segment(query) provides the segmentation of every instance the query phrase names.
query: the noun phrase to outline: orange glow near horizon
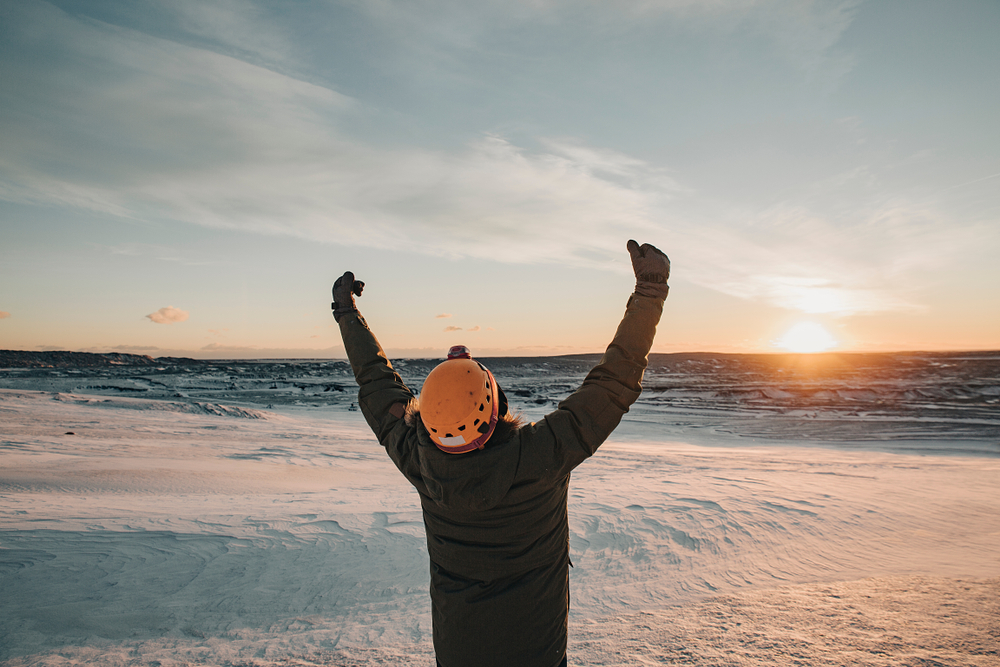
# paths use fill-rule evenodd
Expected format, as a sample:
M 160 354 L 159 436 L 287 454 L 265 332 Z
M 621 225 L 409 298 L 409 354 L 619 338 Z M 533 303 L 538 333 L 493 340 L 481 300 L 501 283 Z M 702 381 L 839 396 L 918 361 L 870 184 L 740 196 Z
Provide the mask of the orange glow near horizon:
M 804 321 L 794 325 L 776 342 L 776 346 L 798 353 L 811 353 L 822 352 L 834 348 L 838 345 L 838 341 L 820 325 L 814 322 Z

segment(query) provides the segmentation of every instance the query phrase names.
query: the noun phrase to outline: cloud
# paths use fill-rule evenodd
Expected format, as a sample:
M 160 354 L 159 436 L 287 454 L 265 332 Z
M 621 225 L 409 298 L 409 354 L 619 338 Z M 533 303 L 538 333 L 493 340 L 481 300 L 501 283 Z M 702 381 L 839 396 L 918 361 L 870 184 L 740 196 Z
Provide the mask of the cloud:
M 5 319 L 11 317 L 11 313 L 4 311 L 0 311 L 0 319 Z
M 452 314 L 448 313 L 443 313 L 435 316 L 436 319 L 448 318 L 452 318 Z
M 48 62 L 48 67 L 23 64 L 8 75 L 0 101 L 7 108 L 24 110 L 24 98 L 47 109 L 47 114 L 11 113 L 5 125 L 7 141 L 0 162 L 0 197 L 15 201 L 69 205 L 129 218 L 168 217 L 183 222 L 352 245 L 364 245 L 451 256 L 473 256 L 511 262 L 546 262 L 625 269 L 620 239 L 661 231 L 664 205 L 690 191 L 662 170 L 638 158 L 570 139 L 538 138 L 539 148 L 533 149 L 495 133 L 447 150 L 366 144 L 342 128 L 359 104 L 344 94 L 264 67 L 288 62 L 291 45 L 273 30 L 254 47 L 254 3 L 228 5 L 182 4 L 173 18 L 189 38 L 171 41 L 132 30 L 75 19 L 48 5 L 33 4 L 11 11 L 15 47 L 39 58 L 21 57 L 19 63 Z M 719 2 L 718 6 L 782 14 L 807 23 L 815 9 L 781 9 L 782 2 Z M 539 13 L 575 11 L 575 5 L 559 1 L 520 4 L 514 20 L 537 20 Z M 698 3 L 645 1 L 628 5 L 638 13 L 688 11 Z M 508 14 L 507 7 L 476 8 L 463 22 L 488 27 L 494 13 Z M 397 2 L 382 2 L 372 16 L 381 22 L 406 9 Z M 453 3 L 429 2 L 420 5 L 432 15 L 455 13 Z M 123 246 L 117 250 L 128 254 L 157 252 L 153 247 Z M 46 26 L 42 40 L 24 38 L 37 24 Z M 601 16 L 618 14 L 593 5 L 586 10 Z M 249 62 L 216 51 L 244 54 Z M 194 47 L 209 40 L 216 50 Z M 426 39 L 446 39 L 436 32 Z
M 160 350 L 160 348 L 155 346 L 141 345 L 117 345 L 109 348 L 116 351 L 136 353 L 140 353 Z
M 189 312 L 178 309 L 172 306 L 168 306 L 160 309 L 155 312 L 145 316 L 156 324 L 171 324 L 186 321 L 189 317 Z
M 218 265 L 224 262 L 218 258 L 204 259 L 194 259 L 182 256 L 178 249 L 160 245 L 141 243 L 127 242 L 104 247 L 106 251 L 113 255 L 131 257 L 156 259 L 160 261 L 177 263 L 192 266 L 205 266 Z
M 479 85 L 470 63 L 481 64 L 490 52 L 503 54 L 508 62 L 531 63 L 551 73 L 559 68 L 561 58 L 576 57 L 584 67 L 564 78 L 584 76 L 591 81 L 621 62 L 621 78 L 632 78 L 650 62 L 657 63 L 657 74 L 669 77 L 655 82 L 671 81 L 668 59 L 684 66 L 691 62 L 682 53 L 704 48 L 713 62 L 728 60 L 741 64 L 766 58 L 787 68 L 793 77 L 837 83 L 856 64 L 850 54 L 838 46 L 864 0 L 623 0 L 615 3 L 590 0 L 488 0 L 471 3 L 456 3 L 450 0 L 424 0 L 420 2 L 377 0 L 358 4 L 370 24 L 376 24 L 388 37 L 382 57 L 396 57 L 396 67 L 406 68 L 414 80 L 432 80 L 442 71 L 454 78 L 466 78 L 469 88 Z M 659 51 L 652 43 L 676 43 L 688 39 L 688 49 Z M 567 84 L 561 80 L 542 93 L 552 100 L 554 89 Z M 596 57 L 593 61 L 574 42 L 583 42 Z M 756 84 L 760 73 L 750 71 Z M 628 41 L 635 45 L 635 51 L 624 43 Z
M 681 267 L 687 280 L 739 297 L 807 313 L 823 313 L 841 316 L 888 311 L 922 311 L 914 286 L 926 281 L 928 276 L 943 271 L 976 246 L 977 240 L 985 237 L 985 226 L 954 224 L 933 207 L 902 201 L 864 203 L 850 213 L 858 218 L 849 222 L 830 215 L 824 216 L 794 202 L 781 202 L 737 224 L 707 224 L 701 229 L 687 228 L 677 235 L 678 253 L 674 253 L 674 268 Z
M 835 48 L 852 23 L 863 0 L 638 0 L 633 4 L 641 10 L 637 14 L 649 16 L 651 10 L 689 18 L 690 28 L 711 35 L 727 35 L 731 38 L 737 32 L 757 36 L 767 43 L 775 54 L 811 79 L 823 77 L 834 83 L 855 66 L 855 60 L 846 52 L 838 52 Z
M 5 50 L 27 55 L 21 66 L 5 69 L 5 84 L 0 95 L 4 107 L 19 113 L 4 114 L 3 129 L 21 132 L 0 158 L 0 196 L 16 201 L 63 204 L 130 217 L 143 217 L 179 174 L 199 174 L 210 181 L 244 159 L 258 167 L 265 157 L 258 151 L 284 147 L 308 148 L 309 135 L 329 135 L 322 117 L 331 110 L 344 108 L 350 100 L 336 93 L 226 56 L 96 22 L 77 20 L 46 4 L 26 3 L 7 12 L 11 27 Z M 21 114 L 38 104 L 53 114 L 46 120 L 26 118 Z M 274 134 L 273 141 L 253 141 L 259 134 Z M 53 170 L 44 165 L 52 158 L 60 163 Z M 59 137 L 45 136 L 59 128 L 66 132 Z M 282 130 L 273 123 L 283 119 L 290 122 Z M 205 195 L 196 189 L 187 194 L 195 199 Z M 31 91 L 38 95 L 27 102 L 22 96 Z M 27 53 L 44 59 L 32 64 Z M 67 141 L 76 150 L 65 151 Z M 101 166 L 89 162 L 100 158 Z M 31 146 L 39 147 L 32 157 Z
M 838 285 L 819 278 L 798 277 L 794 275 L 755 275 L 740 286 L 730 285 L 728 291 L 737 296 L 760 299 L 778 306 L 811 314 L 848 315 L 883 311 L 918 310 L 918 306 L 897 297 L 887 290 L 871 289 Z
M 911 202 L 854 196 L 877 178 L 879 164 L 862 163 L 829 173 L 840 148 L 864 140 L 856 123 L 825 135 L 827 144 L 808 143 L 784 123 L 762 142 L 758 152 L 745 151 L 725 133 L 706 172 L 725 173 L 728 182 L 714 182 L 579 139 L 489 132 L 439 148 L 368 140 L 353 128 L 360 117 L 383 111 L 325 85 L 318 68 L 306 73 L 295 60 L 296 43 L 261 19 L 254 2 L 208 3 L 186 2 L 166 11 L 179 27 L 169 40 L 134 29 L 73 17 L 48 4 L 25 2 L 5 6 L 0 62 L 8 63 L 0 93 L 0 129 L 6 140 L 0 159 L 0 199 L 22 203 L 70 206 L 163 225 L 187 223 L 337 244 L 517 263 L 548 263 L 629 272 L 622 245 L 627 237 L 656 243 L 672 257 L 677 278 L 736 296 L 809 312 L 842 314 L 919 308 L 909 286 L 922 265 L 946 265 L 967 245 L 971 228 Z M 634 0 L 622 12 L 617 4 L 583 3 L 587 20 L 623 22 L 696 17 L 685 29 L 723 33 L 749 29 L 767 37 L 787 61 L 811 74 L 850 67 L 834 53 L 858 3 L 785 0 Z M 414 4 L 381 0 L 357 6 L 391 33 L 415 21 L 428 50 L 456 55 L 479 47 L 497 16 L 511 25 L 579 11 L 581 4 L 562 0 L 457 4 L 434 0 Z M 114 252 L 182 261 L 156 246 L 122 243 Z M 758 160 L 776 153 L 793 156 L 779 166 Z M 802 167 L 806 150 L 821 166 L 816 173 Z M 862 202 L 848 211 L 842 201 Z M 763 183 L 758 174 L 779 175 Z M 424 59 L 437 69 L 442 60 Z
M 443 331 L 448 332 L 458 331 L 462 330 L 462 327 L 455 326 L 449 325 L 443 329 Z
M 672 183 L 658 171 L 638 159 L 568 141 L 547 141 L 541 150 L 531 150 L 493 133 L 453 150 L 367 144 L 340 128 L 357 104 L 346 95 L 227 56 L 97 23 L 76 20 L 46 5 L 14 10 L 17 25 L 44 24 L 46 37 L 36 43 L 14 29 L 14 46 L 27 50 L 17 62 L 47 61 L 48 68 L 24 63 L 7 77 L 0 102 L 12 111 L 2 125 L 9 140 L 0 159 L 0 198 L 27 203 L 71 206 L 134 219 L 156 218 L 259 233 L 288 235 L 333 243 L 399 249 L 436 255 L 473 256 L 515 262 L 551 261 L 590 266 L 609 261 L 608 244 L 636 230 L 655 228 L 651 215 L 655 203 L 671 196 Z M 42 117 L 28 111 L 40 105 L 50 111 Z M 147 249 L 123 247 L 129 254 Z
M 481 326 L 477 325 L 473 327 L 468 329 L 469 332 L 477 332 L 481 330 Z
M 438 50 L 475 49 L 488 33 L 502 27 L 551 24 L 571 18 L 579 30 L 600 26 L 606 31 L 616 31 L 658 21 L 685 22 L 688 30 L 704 32 L 730 32 L 737 27 L 754 29 L 800 58 L 834 45 L 852 21 L 855 10 L 863 0 L 625 0 L 613 3 L 572 0 L 487 0 L 475 3 L 456 3 L 450 0 L 425 0 L 421 2 L 402 0 L 377 0 L 363 4 L 372 19 L 390 25 L 405 26 L 404 35 L 422 34 L 423 42 L 438 42 Z M 428 39 L 426 33 L 433 33 L 434 39 Z

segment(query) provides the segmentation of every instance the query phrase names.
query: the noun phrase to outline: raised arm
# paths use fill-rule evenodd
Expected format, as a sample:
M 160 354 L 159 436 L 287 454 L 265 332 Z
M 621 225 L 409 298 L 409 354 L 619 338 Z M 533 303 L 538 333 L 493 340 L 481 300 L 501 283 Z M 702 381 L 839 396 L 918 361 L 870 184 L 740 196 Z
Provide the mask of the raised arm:
M 570 470 L 595 452 L 617 426 L 623 416 L 641 393 L 641 382 L 647 363 L 647 358 L 669 289 L 667 282 L 670 266 L 668 257 L 653 246 L 629 241 L 628 246 L 637 280 L 636 287 L 627 304 L 626 311 L 613 339 L 598 365 L 592 369 L 579 389 L 564 400 L 543 421 L 555 437 L 557 454 L 563 470 Z
M 354 299 L 355 295 L 360 296 L 365 283 L 355 280 L 354 273 L 346 272 L 342 277 L 338 278 L 333 287 L 333 316 L 338 323 L 351 367 L 359 386 L 359 405 L 367 422 L 380 441 L 404 414 L 405 406 L 413 395 L 393 369 L 378 341 L 357 309 Z

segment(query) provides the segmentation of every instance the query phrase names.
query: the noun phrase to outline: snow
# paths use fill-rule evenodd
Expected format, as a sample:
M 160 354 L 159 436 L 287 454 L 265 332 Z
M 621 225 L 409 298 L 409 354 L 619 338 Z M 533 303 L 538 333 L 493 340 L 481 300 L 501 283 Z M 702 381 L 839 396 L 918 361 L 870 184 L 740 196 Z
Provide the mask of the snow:
M 196 373 L 180 375 L 154 395 L 107 395 L 113 377 L 86 389 L 66 371 L 57 379 L 30 379 L 0 392 L 0 659 L 5 665 L 431 665 L 427 554 L 417 498 L 375 441 L 359 413 L 346 409 L 353 397 L 320 378 L 313 387 L 263 373 L 257 386 Z M 571 486 L 571 574 L 570 665 L 793 665 L 1000 665 L 1000 492 L 1000 460 L 990 431 L 977 439 L 949 439 L 947 428 L 915 423 L 910 414 L 855 419 L 893 434 L 885 443 L 844 438 L 821 441 L 803 425 L 809 414 L 754 417 L 743 408 L 697 407 L 687 412 L 652 401 L 639 405 L 599 453 L 575 472 Z M 578 380 L 553 368 L 539 375 L 502 379 L 516 405 L 514 389 L 535 397 Z M 969 422 L 995 424 L 988 410 L 978 409 Z M 787 387 L 757 394 L 778 399 L 796 393 Z M 864 401 L 868 390 L 858 389 L 842 400 Z M 529 403 L 533 419 L 553 406 Z M 238 399 L 240 386 L 255 393 L 252 401 Z
M 783 665 L 860 665 L 874 667 L 958 665 L 988 667 L 998 665 L 997 619 L 1000 615 L 1000 579 L 980 580 L 901 576 L 822 584 L 796 585 L 719 596 L 692 605 L 660 611 L 634 613 L 580 624 L 574 641 L 575 665 L 650 665 L 677 664 L 713 667 Z

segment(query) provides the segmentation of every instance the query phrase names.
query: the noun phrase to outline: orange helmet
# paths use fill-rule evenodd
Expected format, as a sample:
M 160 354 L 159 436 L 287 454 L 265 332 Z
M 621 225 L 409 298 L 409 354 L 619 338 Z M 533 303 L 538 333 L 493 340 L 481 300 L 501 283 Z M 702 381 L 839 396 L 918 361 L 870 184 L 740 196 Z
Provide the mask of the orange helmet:
M 464 346 L 454 346 L 449 350 L 448 358 L 428 374 L 420 394 L 420 411 L 421 419 L 434 443 L 444 452 L 459 454 L 483 448 L 495 430 L 500 413 L 500 391 L 493 374 L 480 363 L 472 359 L 469 349 Z

